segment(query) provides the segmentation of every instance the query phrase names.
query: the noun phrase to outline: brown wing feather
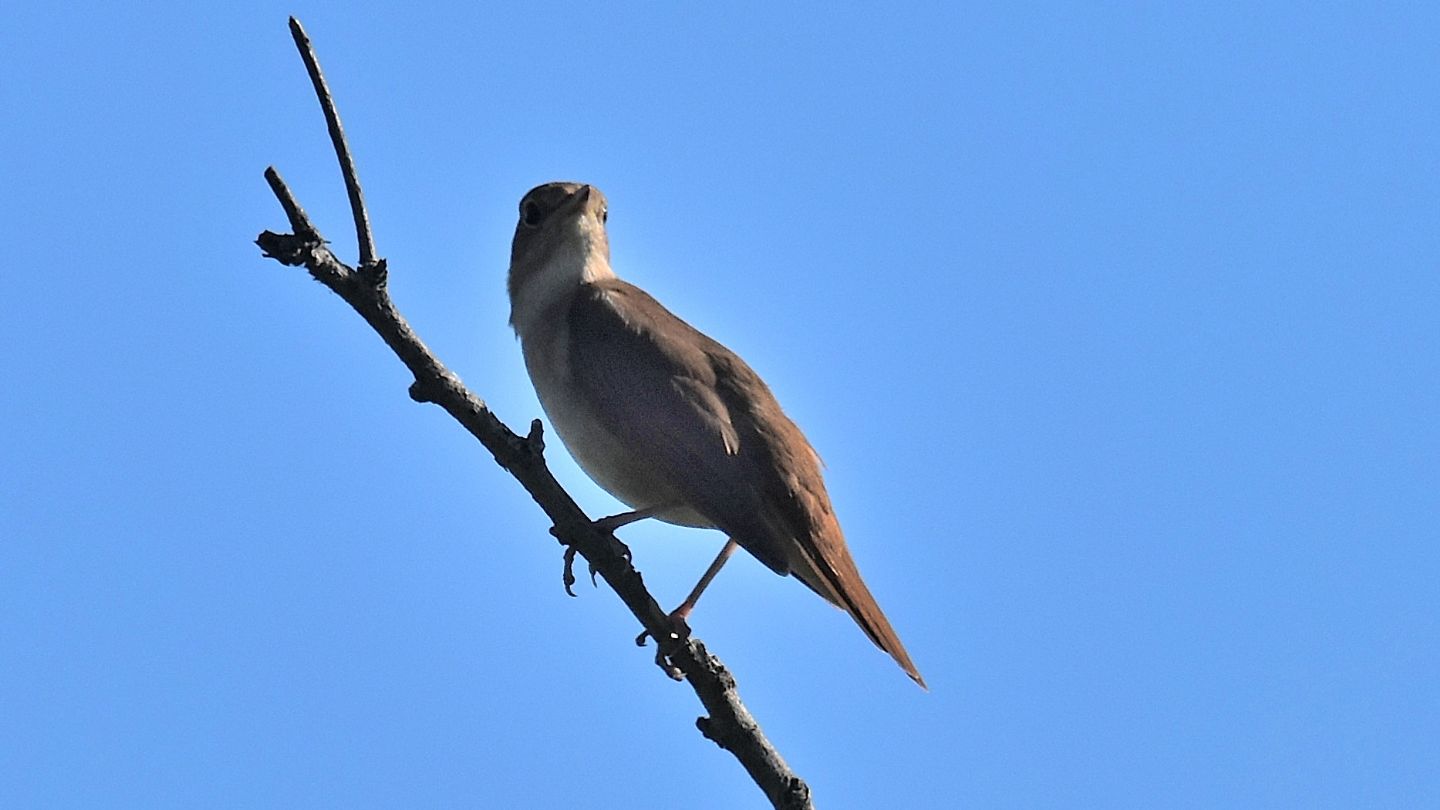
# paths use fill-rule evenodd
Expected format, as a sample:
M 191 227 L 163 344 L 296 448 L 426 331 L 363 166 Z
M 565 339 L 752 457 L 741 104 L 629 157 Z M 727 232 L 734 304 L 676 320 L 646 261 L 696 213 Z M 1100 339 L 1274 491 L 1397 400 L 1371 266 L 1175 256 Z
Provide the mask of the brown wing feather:
M 823 482 L 820 459 L 798 427 L 785 414 L 764 382 L 737 356 L 722 347 L 723 355 L 713 358 L 719 367 L 720 395 L 736 418 L 743 445 L 753 457 L 753 469 L 764 470 L 765 506 L 771 517 L 769 524 L 783 527 L 780 541 L 789 540 L 791 572 L 815 592 L 849 613 L 875 644 L 890 655 L 922 687 L 926 685 L 896 633 L 864 581 L 848 549 Z M 754 436 L 760 440 L 746 443 L 745 436 Z
M 877 646 L 888 652 L 915 681 L 925 685 L 898 637 L 864 583 L 850 555 L 823 484 L 818 456 L 795 424 L 783 412 L 768 387 L 737 355 L 676 317 L 643 291 L 616 278 L 585 285 L 569 311 L 571 374 L 576 384 L 584 387 L 609 431 L 626 443 L 645 447 L 650 459 L 693 508 L 778 574 L 794 573 L 808 587 L 850 614 Z

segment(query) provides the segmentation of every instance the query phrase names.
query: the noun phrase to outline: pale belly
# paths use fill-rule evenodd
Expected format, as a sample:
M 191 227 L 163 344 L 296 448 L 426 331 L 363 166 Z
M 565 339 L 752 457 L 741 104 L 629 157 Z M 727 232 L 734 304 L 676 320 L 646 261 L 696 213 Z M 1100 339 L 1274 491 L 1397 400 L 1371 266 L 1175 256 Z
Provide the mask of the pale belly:
M 606 430 L 589 405 L 575 394 L 563 362 L 546 362 L 561 359 L 542 356 L 527 344 L 524 348 L 527 369 L 542 406 L 553 428 L 583 471 L 598 485 L 634 510 L 650 509 L 663 505 L 670 505 L 655 515 L 657 519 L 673 524 L 701 528 L 713 528 L 713 523 L 690 508 L 669 482 L 657 475 L 653 465 L 646 463 L 646 447 L 627 447 Z

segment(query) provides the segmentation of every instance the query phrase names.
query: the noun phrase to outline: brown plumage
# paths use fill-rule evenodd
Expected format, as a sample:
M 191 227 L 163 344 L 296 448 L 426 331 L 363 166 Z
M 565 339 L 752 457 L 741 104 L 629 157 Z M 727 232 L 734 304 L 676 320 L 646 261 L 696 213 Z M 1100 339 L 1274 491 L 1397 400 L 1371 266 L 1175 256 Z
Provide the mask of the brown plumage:
M 615 277 L 609 266 L 605 198 L 591 186 L 547 183 L 523 198 L 510 271 L 512 322 L 521 338 L 526 364 L 548 417 L 582 468 L 603 487 L 635 509 L 656 509 L 656 518 L 681 525 L 719 528 L 777 574 L 792 574 L 817 593 L 850 614 L 868 636 L 921 685 L 925 683 L 855 567 L 825 489 L 819 457 L 758 375 L 734 353 L 675 316 L 642 290 Z

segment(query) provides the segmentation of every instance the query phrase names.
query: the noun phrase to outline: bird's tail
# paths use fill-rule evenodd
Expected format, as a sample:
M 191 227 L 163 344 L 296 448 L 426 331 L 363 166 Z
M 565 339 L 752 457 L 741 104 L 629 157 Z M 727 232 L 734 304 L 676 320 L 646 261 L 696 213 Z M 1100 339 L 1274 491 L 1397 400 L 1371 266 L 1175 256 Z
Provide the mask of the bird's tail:
M 791 561 L 791 571 L 798 579 L 825 599 L 848 613 L 875 644 L 891 656 L 910 678 L 928 691 L 928 687 L 914 664 L 900 639 L 863 580 L 840 534 L 839 525 L 832 523 L 838 542 L 819 544 L 819 548 L 829 552 L 824 559 L 818 559 L 804 550 Z

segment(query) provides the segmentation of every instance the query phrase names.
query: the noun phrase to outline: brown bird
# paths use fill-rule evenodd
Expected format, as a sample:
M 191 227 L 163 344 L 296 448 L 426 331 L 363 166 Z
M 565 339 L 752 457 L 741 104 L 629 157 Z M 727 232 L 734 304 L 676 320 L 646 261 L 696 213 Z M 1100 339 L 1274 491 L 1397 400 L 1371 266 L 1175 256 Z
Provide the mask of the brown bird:
M 922 687 L 924 681 L 859 573 L 846 545 L 823 482 L 820 459 L 797 426 L 784 414 L 767 385 L 737 355 L 677 317 L 642 290 L 618 278 L 610 267 L 606 199 L 596 187 L 573 183 L 548 183 L 532 189 L 521 199 L 508 278 L 512 325 L 521 341 L 525 364 L 545 413 L 579 465 L 596 483 L 636 511 L 606 519 L 612 528 L 647 516 L 682 526 L 719 529 L 730 537 L 725 547 L 674 616 L 682 620 L 738 544 L 779 575 L 793 574 L 805 585 L 844 611 Z

